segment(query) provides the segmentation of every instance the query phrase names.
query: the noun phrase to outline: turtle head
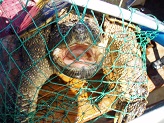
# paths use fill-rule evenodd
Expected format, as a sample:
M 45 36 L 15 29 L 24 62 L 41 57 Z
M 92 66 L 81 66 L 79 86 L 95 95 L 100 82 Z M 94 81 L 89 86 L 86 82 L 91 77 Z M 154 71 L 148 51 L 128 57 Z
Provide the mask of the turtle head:
M 66 25 L 67 31 L 68 32 L 65 36 L 65 40 L 53 51 L 53 56 L 55 63 L 60 71 L 62 73 L 63 73 L 68 76 L 74 78 L 83 79 L 87 79 L 93 77 L 101 67 L 102 60 L 105 53 L 105 47 L 99 46 L 98 42 L 99 43 L 103 40 L 99 30 L 99 28 L 96 23 L 93 23 L 93 19 L 91 23 L 86 21 L 84 23 L 78 22 L 74 23 L 73 22 L 71 26 L 69 21 L 69 25 L 70 26 Z

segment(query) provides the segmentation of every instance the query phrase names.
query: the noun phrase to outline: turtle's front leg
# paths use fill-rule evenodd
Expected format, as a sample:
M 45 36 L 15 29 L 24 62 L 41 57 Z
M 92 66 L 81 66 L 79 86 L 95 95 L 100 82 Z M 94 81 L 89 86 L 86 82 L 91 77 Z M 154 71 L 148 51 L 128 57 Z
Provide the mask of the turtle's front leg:
M 37 105 L 37 100 L 39 91 L 44 83 L 52 74 L 52 70 L 49 65 L 48 62 L 49 61 L 45 59 L 43 60 L 34 66 L 33 66 L 28 70 L 23 72 L 20 78 L 20 83 L 18 88 L 17 97 L 17 103 L 16 107 L 18 111 L 17 114 L 18 112 L 17 116 L 18 116 L 16 120 L 19 120 L 19 122 L 24 123 L 29 122 L 30 118 L 31 120 L 34 112 L 35 114 L 35 112 Z
M 22 70 L 19 76 L 19 80 L 17 95 L 16 106 L 16 110 L 17 112 L 15 121 L 21 122 L 22 123 L 29 122 L 32 118 L 35 112 L 37 105 L 37 100 L 39 91 L 45 82 L 53 73 L 54 68 L 50 60 L 49 49 L 47 47 L 49 39 L 50 30 L 51 26 L 47 26 L 47 27 L 38 32 L 35 31 L 26 35 L 22 36 L 22 56 L 24 65 L 22 66 Z
M 125 85 L 126 84 L 120 84 L 120 88 L 124 88 L 122 87 L 124 86 L 129 90 L 128 94 L 125 94 L 127 91 L 126 92 L 124 91 L 125 96 L 119 99 L 117 105 L 116 103 L 116 108 L 118 111 L 115 115 L 115 122 L 113 123 L 127 123 L 132 120 L 142 115 L 146 109 L 146 106 L 148 102 L 146 98 L 147 98 L 148 94 L 148 85 L 145 83 L 141 84 L 142 81 L 145 80 L 146 76 L 147 75 L 143 74 L 139 76 L 133 84 L 126 86 Z
M 121 112 L 116 112 L 115 116 L 114 123 L 127 123 L 132 120 L 136 118 L 137 117 L 138 117 L 143 114 L 146 109 L 147 101 L 145 100 L 141 100 L 134 102 L 129 103 L 127 102 L 121 102 L 121 100 L 119 100 L 118 105 L 119 103 L 119 107 L 117 107 L 117 111 L 118 110 Z

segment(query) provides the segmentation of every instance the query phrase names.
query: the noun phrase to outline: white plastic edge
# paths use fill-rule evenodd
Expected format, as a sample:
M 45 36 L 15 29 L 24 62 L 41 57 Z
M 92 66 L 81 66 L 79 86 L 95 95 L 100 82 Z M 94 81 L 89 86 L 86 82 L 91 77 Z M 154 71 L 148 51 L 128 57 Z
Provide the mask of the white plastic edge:
M 164 106 L 162 107 L 161 107 L 150 112 L 143 115 L 138 118 L 134 119 L 135 120 L 128 122 L 131 123 L 164 123 L 164 116 L 163 118 L 164 112 Z

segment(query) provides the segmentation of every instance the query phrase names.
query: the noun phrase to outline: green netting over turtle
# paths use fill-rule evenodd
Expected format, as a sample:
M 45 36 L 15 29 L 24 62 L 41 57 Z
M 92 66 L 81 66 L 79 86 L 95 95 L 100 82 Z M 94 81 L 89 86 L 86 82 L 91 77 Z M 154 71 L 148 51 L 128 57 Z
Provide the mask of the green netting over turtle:
M 47 19 L 43 18 L 41 9 L 36 16 L 32 19 L 32 23 L 23 31 L 20 33 L 13 29 L 13 34 L 0 39 L 0 91 L 1 97 L 0 104 L 0 122 L 12 123 L 27 122 L 41 122 L 54 123 L 95 122 L 103 118 L 115 119 L 118 123 L 127 121 L 127 122 L 141 115 L 146 108 L 148 91 L 146 68 L 146 59 L 145 55 L 146 51 L 146 45 L 148 42 L 148 38 L 153 38 L 157 32 L 149 32 L 141 31 L 139 27 L 131 22 L 125 22 L 125 19 L 120 20 L 109 15 L 107 15 L 84 8 L 69 4 L 58 10 L 55 9 L 55 5 L 52 1 L 55 14 Z M 26 6 L 22 10 L 27 11 Z

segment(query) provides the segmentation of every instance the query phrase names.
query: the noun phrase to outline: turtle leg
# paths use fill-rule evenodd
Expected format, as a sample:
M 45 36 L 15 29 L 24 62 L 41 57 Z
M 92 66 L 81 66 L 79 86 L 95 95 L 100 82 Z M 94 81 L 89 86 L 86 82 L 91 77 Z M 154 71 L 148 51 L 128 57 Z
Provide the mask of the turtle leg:
M 42 86 L 45 82 L 55 71 L 51 61 L 50 62 L 50 57 L 49 52 L 50 54 L 50 50 L 48 47 L 49 37 L 50 31 L 51 26 L 47 26 L 47 27 L 39 31 L 37 30 L 32 33 L 26 33 L 26 35 L 21 35 L 22 40 L 21 45 L 22 43 L 22 55 L 23 63 L 21 72 L 19 76 L 19 80 L 17 92 L 16 107 L 15 105 L 16 109 L 15 110 L 17 111 L 16 116 L 14 120 L 19 122 L 24 123 L 28 122 L 33 119 L 34 115 L 36 111 L 38 94 Z M 31 35 L 36 34 L 33 36 Z
M 17 114 L 17 116 L 15 120 L 19 120 L 19 122 L 24 123 L 29 122 L 30 118 L 31 120 L 34 112 L 35 114 L 35 112 L 37 105 L 37 101 L 39 90 L 40 90 L 42 86 L 49 77 L 51 74 L 52 76 L 52 71 L 49 67 L 48 65 L 48 61 L 44 60 L 46 61 L 43 60 L 43 62 L 39 63 L 36 65 L 32 67 L 27 71 L 23 73 L 22 74 L 20 78 L 20 83 L 18 87 L 17 98 L 17 103 L 16 107 L 18 111 Z
M 121 101 L 120 99 L 117 105 L 117 110 L 119 110 L 119 112 L 116 112 L 115 116 L 114 123 L 127 123 L 132 120 L 136 118 L 137 117 L 138 117 L 143 114 L 146 108 L 147 101 L 145 100 L 141 100 L 134 102 L 129 103 L 127 102 L 121 102 Z

